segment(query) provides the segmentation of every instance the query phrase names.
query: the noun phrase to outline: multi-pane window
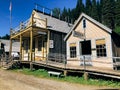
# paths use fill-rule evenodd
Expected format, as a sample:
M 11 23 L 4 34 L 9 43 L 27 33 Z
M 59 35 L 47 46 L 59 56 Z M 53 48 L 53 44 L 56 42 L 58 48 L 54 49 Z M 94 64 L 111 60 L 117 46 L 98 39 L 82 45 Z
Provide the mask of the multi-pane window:
M 76 43 L 71 43 L 70 46 L 70 58 L 76 58 L 77 54 L 76 56 Z
M 106 48 L 105 39 L 98 39 L 100 40 L 96 40 L 96 51 L 97 57 L 106 57 L 107 55 Z

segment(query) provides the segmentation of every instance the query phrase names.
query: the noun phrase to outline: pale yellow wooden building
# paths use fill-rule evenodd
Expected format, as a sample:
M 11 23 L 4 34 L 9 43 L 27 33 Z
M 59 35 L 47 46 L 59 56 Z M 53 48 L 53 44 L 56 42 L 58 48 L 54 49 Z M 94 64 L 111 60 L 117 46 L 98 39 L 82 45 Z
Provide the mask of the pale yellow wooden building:
M 67 35 L 64 40 L 65 40 L 67 44 L 66 43 L 67 51 L 67 64 L 78 66 L 82 66 L 83 65 L 97 67 L 104 68 L 113 69 L 113 60 L 112 43 L 112 37 L 111 39 L 112 30 L 109 28 L 100 23 L 87 15 L 83 13 L 82 13 L 78 19 L 75 23 L 70 31 Z M 85 59 L 85 63 L 84 61 Z

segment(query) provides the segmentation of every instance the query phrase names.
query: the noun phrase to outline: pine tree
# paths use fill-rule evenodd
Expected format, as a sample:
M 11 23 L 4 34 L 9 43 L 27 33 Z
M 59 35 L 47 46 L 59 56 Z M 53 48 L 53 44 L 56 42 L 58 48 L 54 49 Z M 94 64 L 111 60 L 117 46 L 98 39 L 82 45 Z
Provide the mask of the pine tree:
M 75 9 L 77 10 L 75 11 L 76 13 L 75 19 L 77 19 L 81 13 L 82 12 L 84 12 L 84 3 L 83 5 L 82 0 L 77 0 L 77 4 Z
M 96 0 L 92 0 L 92 6 L 91 17 L 92 17 L 96 20 L 99 20 L 98 15 L 97 9 L 97 5 Z M 89 12 L 90 12 L 90 11 L 89 10 Z
M 99 1 L 97 1 L 97 8 L 98 20 L 100 22 L 102 22 L 102 12 L 101 5 Z
M 68 12 L 66 8 L 64 7 L 62 14 L 61 18 L 62 16 L 62 20 L 67 21 L 68 21 Z
M 73 23 L 71 22 L 72 16 L 71 9 L 69 7 L 68 12 L 68 23 Z
M 91 0 L 86 0 L 86 6 L 85 4 L 86 8 L 85 6 L 85 11 L 87 15 L 91 16 L 92 5 Z
M 71 23 L 73 24 L 74 23 L 76 19 L 75 20 L 76 13 L 76 9 L 74 7 L 71 11 L 72 15 L 71 13 Z
M 115 1 L 113 0 L 103 0 L 102 13 L 103 19 L 102 17 L 103 24 L 107 25 L 107 26 L 113 30 L 115 27 Z
M 55 8 L 51 11 L 53 11 L 53 16 L 58 17 L 56 18 L 60 18 L 60 8 Z
M 116 26 L 119 26 L 120 28 L 120 0 L 116 0 L 116 9 L 115 10 L 116 14 L 115 18 Z

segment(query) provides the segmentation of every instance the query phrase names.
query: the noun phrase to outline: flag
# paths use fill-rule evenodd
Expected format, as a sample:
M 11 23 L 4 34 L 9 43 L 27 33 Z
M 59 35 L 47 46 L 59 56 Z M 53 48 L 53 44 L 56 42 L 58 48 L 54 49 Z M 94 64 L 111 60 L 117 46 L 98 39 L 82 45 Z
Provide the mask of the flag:
M 10 4 L 9 9 L 11 12 L 12 8 L 12 2 L 10 0 Z

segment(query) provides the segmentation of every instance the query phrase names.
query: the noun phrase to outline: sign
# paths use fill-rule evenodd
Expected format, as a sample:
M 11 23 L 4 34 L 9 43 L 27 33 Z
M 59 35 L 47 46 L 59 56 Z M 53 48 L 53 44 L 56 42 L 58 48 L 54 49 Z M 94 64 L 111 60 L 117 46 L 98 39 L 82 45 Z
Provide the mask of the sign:
M 79 32 L 75 31 L 72 32 L 72 33 L 74 37 L 76 37 L 80 38 L 85 39 L 85 37 L 84 33 Z
M 49 40 L 49 48 L 54 48 L 54 41 L 53 40 Z

